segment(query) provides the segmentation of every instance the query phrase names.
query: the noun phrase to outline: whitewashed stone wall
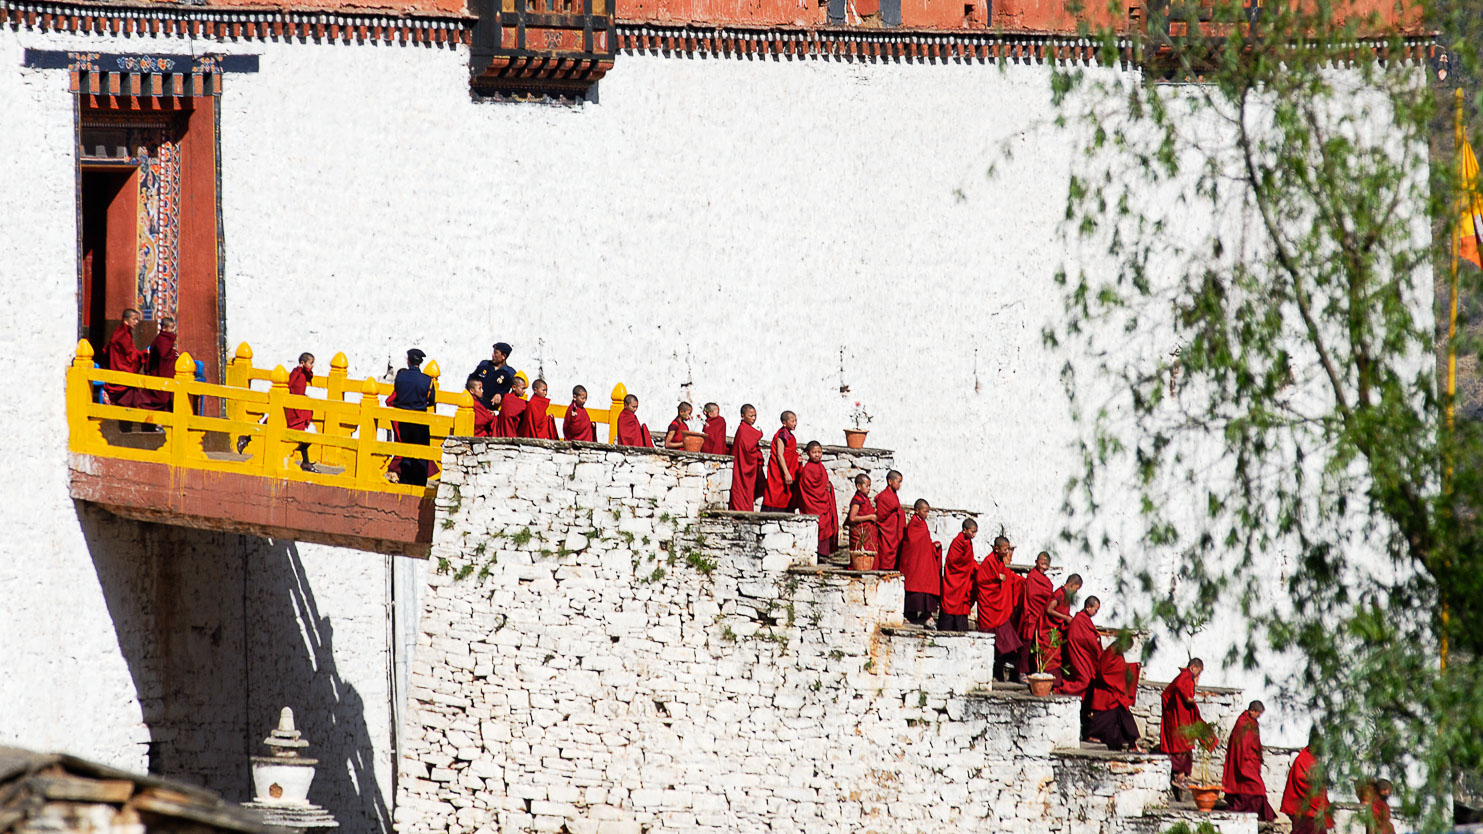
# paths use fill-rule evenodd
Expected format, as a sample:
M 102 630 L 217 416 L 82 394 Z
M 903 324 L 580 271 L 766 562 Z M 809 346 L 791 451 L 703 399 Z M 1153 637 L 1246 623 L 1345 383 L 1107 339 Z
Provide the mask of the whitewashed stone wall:
M 707 511 L 723 499 L 726 467 L 702 456 L 537 441 L 450 439 L 445 446 L 445 473 L 408 714 L 396 812 L 401 832 L 764 830 L 926 831 L 952 827 L 1006 831 L 1118 832 L 1144 824 L 1145 812 L 1161 803 L 1169 769 L 1161 757 L 1089 757 L 1057 751 L 1076 742 L 1077 701 L 997 696 L 988 691 L 994 641 L 987 635 L 928 635 L 899 628 L 903 589 L 896 575 L 843 576 L 814 567 L 814 521 Z

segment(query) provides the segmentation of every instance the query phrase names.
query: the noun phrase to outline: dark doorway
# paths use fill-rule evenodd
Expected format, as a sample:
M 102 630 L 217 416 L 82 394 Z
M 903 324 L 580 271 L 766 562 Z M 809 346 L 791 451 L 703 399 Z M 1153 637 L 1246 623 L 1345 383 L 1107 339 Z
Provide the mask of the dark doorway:
M 137 187 L 134 183 L 135 169 L 127 166 L 83 168 L 81 176 L 81 230 L 82 268 L 81 331 L 93 345 L 96 355 L 101 357 L 112 329 L 118 323 L 121 311 L 135 303 L 134 280 Z

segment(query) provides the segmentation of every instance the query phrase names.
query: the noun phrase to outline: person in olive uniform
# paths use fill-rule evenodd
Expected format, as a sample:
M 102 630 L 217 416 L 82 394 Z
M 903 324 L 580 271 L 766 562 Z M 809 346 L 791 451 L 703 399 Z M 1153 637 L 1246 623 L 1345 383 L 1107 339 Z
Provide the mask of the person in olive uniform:
M 511 345 L 500 341 L 494 345 L 491 359 L 482 361 L 469 376 L 469 380 L 479 379 L 483 386 L 483 397 L 482 401 L 486 408 L 496 410 L 501 397 L 510 390 L 516 374 L 516 370 L 507 364 L 507 360 L 512 351 Z
M 407 352 L 407 367 L 397 372 L 394 382 L 394 408 L 406 410 L 426 412 L 432 407 L 435 398 L 432 378 L 421 371 L 420 367 L 426 353 L 415 347 Z M 428 461 L 404 457 L 400 459 L 399 483 L 417 485 L 426 485 L 428 478 Z M 400 421 L 397 442 L 427 446 L 430 442 L 429 425 Z

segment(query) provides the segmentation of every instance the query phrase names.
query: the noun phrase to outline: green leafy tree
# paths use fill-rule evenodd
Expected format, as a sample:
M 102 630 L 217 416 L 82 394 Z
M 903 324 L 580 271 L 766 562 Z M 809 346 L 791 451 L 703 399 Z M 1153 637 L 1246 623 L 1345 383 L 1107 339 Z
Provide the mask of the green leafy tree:
M 1454 174 L 1450 91 L 1439 85 L 1431 45 L 1448 46 L 1449 83 L 1474 76 L 1482 2 L 1347 5 L 1325 1 L 1300 4 L 1151 4 L 1134 20 L 1116 3 L 1105 28 L 1085 23 L 1084 35 L 1099 44 L 1099 61 L 1057 67 L 1051 83 L 1061 126 L 1080 148 L 1067 185 L 1063 316 L 1045 333 L 1047 344 L 1069 357 L 1062 378 L 1080 426 L 1083 467 L 1067 491 L 1068 536 L 1093 559 L 1118 549 L 1125 597 L 1150 601 L 1140 614 L 1175 634 L 1238 615 L 1249 627 L 1234 637 L 1228 662 L 1269 670 L 1270 684 L 1314 713 L 1327 739 L 1321 754 L 1336 785 L 1383 773 L 1396 777 L 1404 808 L 1432 832 L 1450 823 L 1453 780 L 1483 764 L 1483 612 L 1478 505 L 1483 498 L 1483 431 L 1469 418 L 1450 423 L 1445 356 L 1451 343 L 1469 363 L 1478 351 L 1466 333 L 1448 342 L 1449 239 L 1468 184 Z M 1464 316 L 1478 289 L 1477 271 L 1461 269 Z M 1128 493 L 1138 496 L 1139 516 L 1129 523 L 1113 510 Z M 1274 654 L 1298 659 L 1291 674 L 1271 674 Z

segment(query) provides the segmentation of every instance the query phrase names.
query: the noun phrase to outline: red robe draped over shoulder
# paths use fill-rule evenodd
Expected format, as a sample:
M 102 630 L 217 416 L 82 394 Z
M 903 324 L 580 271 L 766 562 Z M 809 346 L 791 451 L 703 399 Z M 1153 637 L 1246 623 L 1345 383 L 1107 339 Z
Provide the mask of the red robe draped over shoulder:
M 496 415 L 483 405 L 482 401 L 473 398 L 474 422 L 474 437 L 494 437 L 497 419 Z
M 518 436 L 527 438 L 557 440 L 554 422 L 548 413 L 550 402 L 550 398 L 534 395 L 530 397 L 518 428 Z
M 1187 753 L 1193 751 L 1193 744 L 1181 730 L 1203 720 L 1195 699 L 1195 681 L 1188 668 L 1182 668 L 1176 677 L 1164 688 L 1161 699 L 1160 748 L 1164 753 Z
M 974 606 L 974 577 L 977 566 L 971 540 L 961 531 L 953 540 L 944 559 L 941 604 L 943 614 L 967 616 Z
M 853 551 L 867 551 L 877 553 L 877 569 L 886 569 L 879 567 L 879 559 L 882 554 L 879 539 L 877 521 L 864 521 L 853 523 L 849 523 L 849 548 Z M 856 516 L 875 515 L 877 512 L 868 495 L 863 495 L 858 491 L 852 495 L 848 510 Z M 891 561 L 894 567 L 895 560 L 893 552 Z
M 878 554 L 876 566 L 880 570 L 895 570 L 898 550 L 905 525 L 905 516 L 896 491 L 888 486 L 876 495 L 875 508 L 878 519 Z
M 616 445 L 645 448 L 653 448 L 652 436 L 646 425 L 641 424 L 633 412 L 624 409 L 619 416 L 617 426 L 617 441 Z
M 839 529 L 835 491 L 827 470 L 822 464 L 809 461 L 804 464 L 798 475 L 800 506 L 803 513 L 815 515 L 819 518 L 818 541 L 818 551 L 821 556 L 832 553 L 837 540 Z
M 146 353 L 135 345 L 132 328 L 120 323 L 115 329 L 106 347 L 107 369 L 114 371 L 132 373 L 139 373 L 146 357 Z M 113 404 L 118 405 L 126 392 L 133 390 L 131 387 L 112 383 L 104 385 L 104 390 Z
M 783 439 L 784 448 L 780 460 L 778 455 L 770 453 L 767 462 L 765 491 L 763 502 L 765 506 L 777 508 L 786 508 L 792 505 L 792 487 L 785 482 L 784 471 L 796 479 L 796 471 L 798 467 L 797 442 L 793 433 L 784 426 L 775 433 L 771 446 L 775 446 L 779 438 Z
M 503 396 L 500 402 L 496 427 L 496 436 L 503 438 L 513 438 L 522 436 L 519 431 L 522 419 L 529 404 L 512 392 Z
M 1299 753 L 1292 764 L 1288 774 L 1279 810 L 1295 820 L 1300 817 L 1313 818 L 1323 818 L 1325 828 L 1332 828 L 1334 824 L 1330 814 L 1330 800 L 1319 763 L 1309 748 L 1305 747 Z
M 1037 565 L 1026 576 L 1023 581 L 1024 602 L 1019 625 L 1019 633 L 1025 644 L 1037 640 L 1045 629 L 1046 611 L 1054 593 L 1054 585 L 1048 577 Z
M 705 440 L 700 450 L 702 453 L 724 455 L 728 453 L 726 438 L 726 419 L 719 414 L 713 417 L 708 418 L 704 426 Z
M 1121 653 L 1112 650 L 1102 651 L 1097 664 L 1089 700 L 1090 710 L 1097 711 L 1119 708 L 1131 709 L 1135 701 L 1139 664 L 1127 662 Z
M 1373 834 L 1395 834 L 1395 829 L 1391 819 L 1390 807 L 1386 799 L 1376 794 L 1369 804 L 1372 820 L 1368 827 Z M 1328 827 L 1332 827 L 1333 823 L 1331 816 L 1328 821 Z
M 1075 679 L 1068 673 L 1059 690 L 1062 694 L 1081 695 L 1088 689 L 1095 674 L 1101 653 L 1100 638 L 1090 615 L 1084 609 L 1074 616 L 1068 629 L 1064 648 L 1063 659 L 1070 669 L 1062 672 L 1074 670 Z
M 300 430 L 306 430 L 312 421 L 313 409 L 284 408 L 287 429 Z M 288 392 L 292 395 L 305 395 L 309 383 L 313 377 L 312 372 L 308 372 L 301 366 L 296 366 L 290 374 L 288 381 Z
M 905 529 L 899 550 L 898 567 L 903 576 L 904 590 L 909 592 L 941 595 L 940 546 L 931 539 L 930 530 L 920 517 L 913 515 Z
M 763 434 L 753 426 L 743 422 L 738 425 L 731 450 L 733 458 L 733 471 L 729 504 L 730 509 L 740 511 L 752 511 L 759 488 L 758 480 L 762 466 L 762 454 L 758 444 Z
M 1266 788 L 1262 773 L 1262 748 L 1259 725 L 1249 712 L 1243 711 L 1235 723 L 1229 738 L 1221 786 L 1227 794 L 1266 795 Z
M 576 441 L 595 442 L 595 429 L 585 407 L 578 407 L 574 401 L 568 408 L 563 421 L 563 439 L 570 441 Z
M 175 374 L 175 364 L 180 355 L 177 349 L 177 333 L 172 331 L 160 331 L 146 350 L 146 357 L 142 371 L 152 376 L 164 378 L 173 378 Z M 133 390 L 131 401 L 124 404 L 147 409 L 163 411 L 171 409 L 173 397 L 169 392 L 141 388 Z
M 678 433 L 675 438 L 676 441 L 681 443 L 683 449 L 683 442 L 685 433 L 690 431 L 688 424 L 676 416 L 667 427 L 664 441 L 667 448 L 669 442 L 671 433 Z
M 975 581 L 977 588 L 977 621 L 979 631 L 994 631 L 1008 623 L 1015 607 L 1018 578 L 1001 560 L 999 555 L 991 552 L 976 568 Z M 1003 651 L 1008 650 L 996 646 L 996 650 Z

